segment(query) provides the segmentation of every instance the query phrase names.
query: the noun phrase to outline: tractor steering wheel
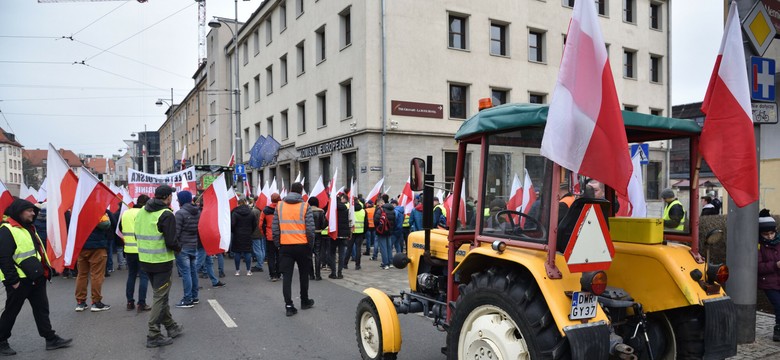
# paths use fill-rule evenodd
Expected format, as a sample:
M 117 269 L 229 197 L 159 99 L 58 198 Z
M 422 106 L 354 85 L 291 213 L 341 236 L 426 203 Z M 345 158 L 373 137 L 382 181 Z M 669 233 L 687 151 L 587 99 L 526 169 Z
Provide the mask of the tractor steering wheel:
M 547 232 L 544 226 L 537 219 L 519 211 L 507 210 L 502 210 L 495 215 L 495 219 L 496 223 L 504 223 L 504 234 L 518 236 L 523 240 L 528 240 L 538 242 L 547 240 Z

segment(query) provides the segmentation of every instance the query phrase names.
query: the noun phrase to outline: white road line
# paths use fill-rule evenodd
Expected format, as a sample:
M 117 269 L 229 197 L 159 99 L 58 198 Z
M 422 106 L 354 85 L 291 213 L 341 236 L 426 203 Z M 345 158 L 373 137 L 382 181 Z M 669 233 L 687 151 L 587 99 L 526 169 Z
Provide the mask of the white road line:
M 231 318 L 218 302 L 216 299 L 207 299 L 210 305 L 228 328 L 234 328 L 238 326 Z

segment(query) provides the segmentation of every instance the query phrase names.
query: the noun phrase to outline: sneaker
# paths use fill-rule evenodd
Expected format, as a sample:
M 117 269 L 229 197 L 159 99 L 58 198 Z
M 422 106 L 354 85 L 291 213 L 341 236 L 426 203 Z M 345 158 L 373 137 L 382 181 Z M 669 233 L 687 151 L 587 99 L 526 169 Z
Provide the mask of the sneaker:
M 272 277 L 270 281 L 272 282 L 276 282 L 280 281 L 280 278 L 278 277 Z
M 240 271 L 236 271 L 235 274 L 235 276 L 240 276 Z
M 321 281 L 322 279 L 323 278 L 319 275 L 317 275 L 314 280 L 317 281 Z
M 196 298 L 192 300 L 192 303 L 195 304 L 199 304 L 200 302 L 198 298 Z
M 168 337 L 172 339 L 173 339 L 179 336 L 183 333 L 183 326 L 180 324 L 178 324 L 173 327 L 167 329 Z
M 91 312 L 97 312 L 110 310 L 110 305 L 105 304 L 99 301 L 97 302 L 92 304 L 91 308 L 90 309 Z
M 252 276 L 252 274 L 251 270 L 249 271 L 247 271 L 246 276 Z
M 137 306 L 137 312 L 141 313 L 142 312 L 149 311 L 152 309 L 151 306 L 148 305 L 144 303 L 138 303 Z
M 135 309 L 135 305 L 134 301 L 128 301 L 126 307 L 128 311 L 136 310 Z
M 315 302 L 314 301 L 313 299 L 309 299 L 305 301 L 302 301 L 301 304 L 301 308 L 305 310 L 305 309 L 309 309 L 313 307 Z
M 46 350 L 53 350 L 61 348 L 69 347 L 72 343 L 72 339 L 64 339 L 59 336 L 55 335 L 54 336 L 54 337 L 46 340 Z
M 224 272 L 220 271 L 219 274 L 219 278 L 224 278 L 226 276 Z
M 338 279 L 343 279 L 343 275 L 341 274 L 339 274 L 335 277 Z
M 77 303 L 77 305 L 75 309 L 76 312 L 81 312 L 87 309 L 88 307 L 88 306 L 86 302 L 79 302 L 81 303 Z
M 254 266 L 251 269 L 251 271 L 258 272 L 263 272 L 263 271 L 262 267 Z
M 330 274 L 328 277 L 328 278 L 333 279 L 337 279 L 337 275 L 335 274 Z
M 375 257 L 371 257 L 370 260 L 373 261 L 377 261 L 377 258 Z
M 10 356 L 18 354 L 12 349 L 7 341 L 2 341 L 4 342 L 0 342 L 0 356 Z
M 147 338 L 146 348 L 154 348 L 169 345 L 173 343 L 173 339 L 172 339 L 168 337 L 158 336 L 159 337 L 151 338 Z
M 355 270 L 361 270 L 361 266 L 360 265 L 356 265 L 355 268 Z
M 349 269 L 348 265 L 346 263 L 343 267 L 343 269 Z
M 384 270 L 388 270 L 392 267 L 390 265 L 386 265 L 384 266 L 383 267 Z
M 180 302 L 175 305 L 175 307 L 180 308 L 192 308 L 194 305 L 192 301 L 191 300 L 189 301 L 182 299 Z M 173 337 L 172 335 L 171 337 Z
M 221 288 L 225 286 L 226 284 L 220 281 L 217 282 L 217 283 L 212 286 L 215 288 Z
M 286 316 L 289 317 L 294 315 L 297 314 L 297 309 L 292 305 L 287 305 L 285 306 L 286 310 Z

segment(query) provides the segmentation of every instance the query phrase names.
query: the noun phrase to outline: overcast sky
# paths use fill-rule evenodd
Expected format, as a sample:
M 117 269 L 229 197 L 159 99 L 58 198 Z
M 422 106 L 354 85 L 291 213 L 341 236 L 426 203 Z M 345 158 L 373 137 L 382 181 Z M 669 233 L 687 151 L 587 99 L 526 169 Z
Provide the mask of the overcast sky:
M 114 1 L 62 0 L 58 3 L 38 3 L 34 0 L 1 0 L 0 5 L 0 82 L 0 127 L 15 134 L 26 149 L 46 148 L 49 141 L 58 147 L 71 149 L 78 153 L 112 155 L 124 147 L 123 139 L 130 139 L 133 132 L 158 129 L 165 119 L 166 106 L 154 106 L 158 98 L 169 99 L 173 87 L 173 101 L 178 104 L 194 85 L 192 78 L 198 62 L 197 3 L 192 0 L 150 0 L 143 4 L 134 1 Z M 672 1 L 672 105 L 700 101 L 706 88 L 722 35 L 723 13 L 722 0 L 698 0 L 694 1 Z M 207 21 L 214 16 L 234 18 L 234 2 L 230 0 L 207 0 Z M 242 1 L 238 2 L 240 21 L 245 21 L 262 0 Z

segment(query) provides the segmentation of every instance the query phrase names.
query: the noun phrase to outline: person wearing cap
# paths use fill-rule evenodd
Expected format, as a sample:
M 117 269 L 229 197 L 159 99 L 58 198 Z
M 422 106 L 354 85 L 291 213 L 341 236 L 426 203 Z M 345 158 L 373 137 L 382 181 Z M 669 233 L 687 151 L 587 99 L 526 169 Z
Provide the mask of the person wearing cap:
M 252 234 L 258 226 L 259 220 L 255 215 L 247 204 L 247 198 L 242 194 L 239 195 L 238 206 L 232 211 L 231 218 L 231 230 L 232 238 L 230 247 L 234 257 L 235 268 L 236 270 L 235 275 L 240 277 L 240 269 L 242 258 L 246 264 L 246 276 L 252 276 L 251 268 L 252 260 Z
M 775 323 L 773 335 L 773 341 L 780 341 L 780 245 L 780 237 L 777 232 L 777 226 L 776 222 L 767 209 L 762 209 L 759 214 L 759 249 L 757 269 L 758 269 L 758 288 L 763 290 L 773 307 L 775 314 Z
M 149 200 L 136 217 L 134 228 L 138 244 L 140 268 L 147 273 L 153 289 L 153 302 L 148 323 L 147 341 L 146 346 L 151 348 L 170 345 L 176 337 L 182 334 L 183 328 L 174 321 L 170 312 L 169 299 L 169 294 L 171 286 L 171 277 L 175 255 L 181 248 L 176 237 L 176 220 L 170 206 L 175 190 L 170 186 L 163 184 L 155 189 L 154 198 Z M 161 331 L 161 325 L 165 327 L 168 337 L 164 336 Z
M 33 223 L 40 210 L 27 200 L 15 198 L 11 204 L 6 208 L 5 214 L 8 218 L 4 220 L 0 226 L 0 279 L 5 286 L 7 296 L 4 309 L 0 317 L 0 356 L 16 355 L 16 351 L 11 348 L 8 342 L 16 319 L 24 304 L 25 300 L 29 301 L 37 328 L 38 334 L 46 339 L 46 350 L 52 350 L 71 346 L 72 339 L 64 339 L 57 335 L 52 328 L 49 316 L 49 305 L 46 289 L 46 282 L 51 279 L 52 269 L 43 244 L 34 228 Z M 22 269 L 36 270 L 34 274 Z
M 268 265 L 269 275 L 269 280 L 273 282 L 279 281 L 281 277 L 279 266 L 279 249 L 274 243 L 272 228 L 273 219 L 279 202 L 282 200 L 278 193 L 273 193 L 271 196 L 271 204 L 265 207 L 262 212 L 262 216 L 260 220 L 260 226 L 266 238 L 266 257 Z
M 663 214 L 664 228 L 671 230 L 682 231 L 684 230 L 685 216 L 685 211 L 680 201 L 676 198 L 672 189 L 666 188 L 660 194 L 665 203 L 664 213 Z
M 148 276 L 144 271 L 139 268 L 138 250 L 134 227 L 137 215 L 150 198 L 147 195 L 143 194 L 138 196 L 133 208 L 126 210 L 122 215 L 119 225 L 124 237 L 124 252 L 127 262 L 128 273 L 126 285 L 127 310 L 130 311 L 137 309 L 138 312 L 148 311 L 152 308 L 146 304 L 146 296 L 148 285 Z M 136 279 L 139 278 L 138 297 L 137 306 L 134 298 Z
M 178 308 L 190 308 L 199 303 L 199 284 L 197 273 L 197 258 L 198 244 L 200 241 L 198 227 L 200 215 L 200 209 L 192 203 L 192 193 L 186 190 L 177 193 L 177 198 L 180 205 L 179 211 L 175 213 L 176 227 L 176 240 L 181 246 L 181 251 L 175 255 L 177 269 L 181 276 L 183 287 L 183 297 L 180 302 L 175 305 Z
M 702 211 L 701 212 L 701 216 L 714 215 L 718 215 L 718 210 L 717 210 L 712 202 L 713 200 L 711 196 L 710 195 L 706 195 L 701 197 L 703 201 Z

